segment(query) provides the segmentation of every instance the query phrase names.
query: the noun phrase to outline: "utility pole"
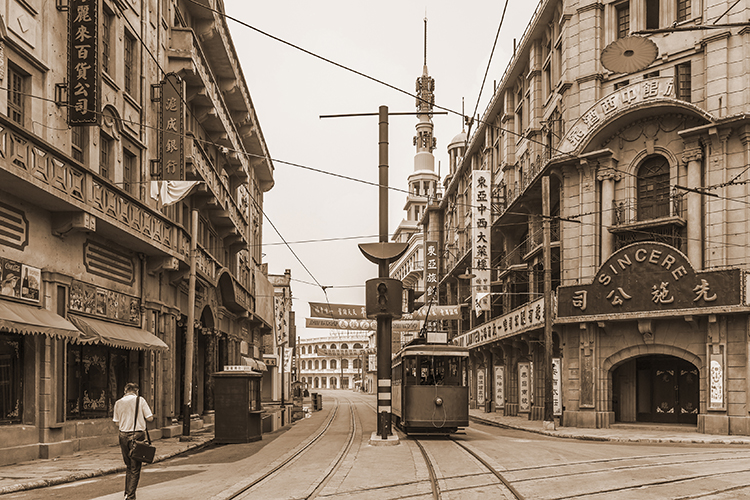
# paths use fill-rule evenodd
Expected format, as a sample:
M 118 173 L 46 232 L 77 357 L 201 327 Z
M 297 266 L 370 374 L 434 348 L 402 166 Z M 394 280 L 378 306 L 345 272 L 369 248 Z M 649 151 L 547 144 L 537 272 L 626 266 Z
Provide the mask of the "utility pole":
M 197 256 L 197 248 L 199 212 L 195 207 L 192 211 L 191 224 L 190 263 L 188 289 L 188 314 L 186 335 L 185 352 L 184 395 L 182 414 L 183 418 L 183 428 L 182 437 L 187 441 L 190 436 L 190 425 L 192 394 L 193 372 L 194 342 L 195 328 L 194 330 L 195 318 L 196 284 Z
M 544 292 L 544 367 L 545 376 L 544 381 L 544 410 L 543 421 L 545 425 L 550 425 L 554 427 L 553 405 L 552 356 L 552 332 L 551 303 L 552 299 L 551 280 L 551 224 L 550 201 L 550 179 L 548 175 L 541 178 L 542 186 L 543 243 Z

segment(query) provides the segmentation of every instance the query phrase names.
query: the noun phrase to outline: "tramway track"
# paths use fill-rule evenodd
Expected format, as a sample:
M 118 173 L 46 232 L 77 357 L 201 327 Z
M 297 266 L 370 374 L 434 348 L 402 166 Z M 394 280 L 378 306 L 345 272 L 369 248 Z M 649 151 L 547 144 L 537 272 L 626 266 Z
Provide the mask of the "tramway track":
M 536 490 L 534 496 L 554 500 L 585 498 L 627 498 L 636 492 L 651 491 L 658 489 L 695 482 L 705 487 L 707 480 L 734 477 L 741 479 L 742 484 L 728 487 L 724 484 L 720 489 L 706 491 L 683 497 L 685 500 L 710 497 L 726 492 L 733 492 L 750 488 L 746 485 L 750 479 L 750 451 L 722 451 L 708 452 L 702 450 L 698 452 L 647 455 L 601 460 L 583 461 L 558 465 L 554 464 L 506 470 L 504 475 L 512 477 L 512 483 L 527 490 Z M 539 492 L 554 490 L 566 492 L 558 495 L 544 495 Z M 581 485 L 596 485 L 596 489 L 588 491 L 582 489 Z M 716 471 L 705 470 L 705 464 L 717 467 Z M 608 487 L 601 483 L 607 479 L 615 483 Z M 627 484 L 617 484 L 619 474 Z M 544 471 L 539 475 L 528 475 L 534 471 Z M 589 470 L 584 468 L 592 465 L 597 467 Z M 690 471 L 691 466 L 701 472 Z M 729 466 L 734 466 L 736 470 L 730 470 Z M 737 464 L 738 459 L 744 462 Z M 614 467 L 610 464 L 621 464 Z
M 213 498 L 212 500 L 226 500 L 252 498 L 257 498 L 253 492 L 275 477 L 285 473 L 296 462 L 328 433 L 339 412 L 340 407 L 339 400 L 335 399 L 335 405 L 326 421 L 318 432 L 300 447 L 282 459 L 278 463 L 258 477 L 245 484 L 237 485 L 233 489 Z M 349 409 L 350 422 L 348 436 L 345 441 L 345 445 L 339 450 L 320 478 L 311 484 L 300 498 L 311 499 L 316 498 L 340 466 L 344 458 L 352 447 L 357 430 L 354 406 L 350 404 Z
M 443 500 L 443 490 L 440 486 L 440 482 L 455 481 L 459 479 L 479 476 L 484 475 L 488 472 L 492 474 L 499 482 L 495 482 L 478 485 L 464 486 L 445 489 L 445 493 L 455 494 L 461 491 L 470 490 L 475 490 L 483 487 L 494 486 L 500 489 L 505 498 L 513 498 L 517 500 L 524 500 L 525 497 L 518 492 L 512 484 L 496 469 L 476 452 L 459 441 L 449 437 L 441 440 L 444 442 L 450 442 L 461 448 L 477 462 L 482 465 L 483 471 L 475 471 L 458 475 L 438 477 L 435 461 L 423 444 L 424 439 L 413 437 L 411 438 L 420 450 L 427 466 L 430 479 L 430 483 L 434 500 Z

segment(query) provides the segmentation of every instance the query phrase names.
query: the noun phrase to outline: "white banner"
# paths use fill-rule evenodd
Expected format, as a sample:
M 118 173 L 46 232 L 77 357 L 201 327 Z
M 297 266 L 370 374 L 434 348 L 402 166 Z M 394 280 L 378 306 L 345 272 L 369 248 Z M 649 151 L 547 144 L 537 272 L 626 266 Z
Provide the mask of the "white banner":
M 472 301 L 477 317 L 483 312 L 491 310 L 490 291 L 491 272 L 490 263 L 491 258 L 490 233 L 490 200 L 491 188 L 489 171 L 479 170 L 472 172 L 472 196 L 471 200 L 472 214 L 472 258 L 471 271 L 475 276 L 472 280 Z
M 504 366 L 494 366 L 495 382 L 495 395 L 496 409 L 504 408 Z
M 477 368 L 477 405 L 479 409 L 483 409 L 485 402 L 485 368 Z
M 553 416 L 562 416 L 561 391 L 561 358 L 552 358 L 552 363 L 553 407 Z

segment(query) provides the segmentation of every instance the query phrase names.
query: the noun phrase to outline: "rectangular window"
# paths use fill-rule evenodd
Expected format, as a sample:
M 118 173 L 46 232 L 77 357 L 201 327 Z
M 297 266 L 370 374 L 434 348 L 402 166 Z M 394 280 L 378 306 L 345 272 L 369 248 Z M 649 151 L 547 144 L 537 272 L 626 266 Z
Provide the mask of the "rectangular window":
M 691 16 L 691 0 L 677 0 L 677 22 L 682 22 L 688 20 Z
M 103 418 L 112 416 L 115 401 L 123 394 L 125 384 L 128 382 L 128 350 L 107 347 L 101 344 L 85 345 L 79 345 L 69 344 L 67 356 L 67 388 L 66 415 L 68 419 Z
M 71 128 L 71 143 L 72 155 L 74 159 L 82 163 L 84 162 L 84 138 L 87 127 L 73 126 Z
M 643 75 L 643 78 L 644 80 L 648 79 L 657 78 L 659 77 L 659 71 L 653 71 L 655 72 L 650 72 Z
M 625 80 L 614 84 L 614 90 L 619 90 L 619 89 L 627 86 L 628 84 L 629 86 L 629 80 Z
M 23 411 L 23 400 L 22 396 L 23 378 L 22 362 L 23 358 L 23 339 L 21 335 L 9 334 L 0 334 L 0 424 L 14 424 L 21 423 Z
M 134 74 L 133 75 L 134 67 L 134 59 L 135 39 L 126 32 L 124 38 L 124 90 L 132 96 L 133 92 Z
M 104 134 L 100 134 L 100 175 L 108 179 L 112 180 L 112 140 Z
M 101 35 L 102 47 L 102 56 L 101 60 L 102 70 L 105 72 L 110 73 L 111 67 L 112 43 L 111 32 L 112 34 L 113 15 L 105 9 L 102 10 L 102 31 Z
M 124 190 L 134 195 L 133 190 L 136 186 L 137 158 L 133 153 L 126 149 L 123 149 L 123 190 Z
M 659 29 L 659 20 L 660 0 L 646 0 L 646 29 Z
M 617 20 L 617 39 L 622 38 L 629 35 L 630 29 L 630 9 L 629 2 L 625 2 L 616 6 Z
M 676 98 L 687 102 L 691 102 L 691 63 L 689 62 L 676 65 L 675 74 L 675 94 Z
M 25 115 L 26 89 L 26 82 L 28 77 L 21 73 L 13 66 L 8 66 L 8 117 L 15 122 L 24 126 Z
M 524 129 L 523 112 L 523 92 L 519 91 L 517 95 L 517 102 L 516 100 L 517 106 L 516 110 L 517 132 L 519 134 L 523 134 Z

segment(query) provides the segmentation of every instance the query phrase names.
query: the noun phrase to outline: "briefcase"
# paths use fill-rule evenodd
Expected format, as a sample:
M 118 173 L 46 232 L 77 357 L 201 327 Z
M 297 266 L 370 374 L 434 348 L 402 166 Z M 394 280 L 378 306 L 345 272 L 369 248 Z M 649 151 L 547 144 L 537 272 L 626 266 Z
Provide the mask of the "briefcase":
M 133 440 L 131 443 L 131 449 L 129 455 L 133 460 L 146 463 L 153 463 L 156 449 L 150 442 Z

